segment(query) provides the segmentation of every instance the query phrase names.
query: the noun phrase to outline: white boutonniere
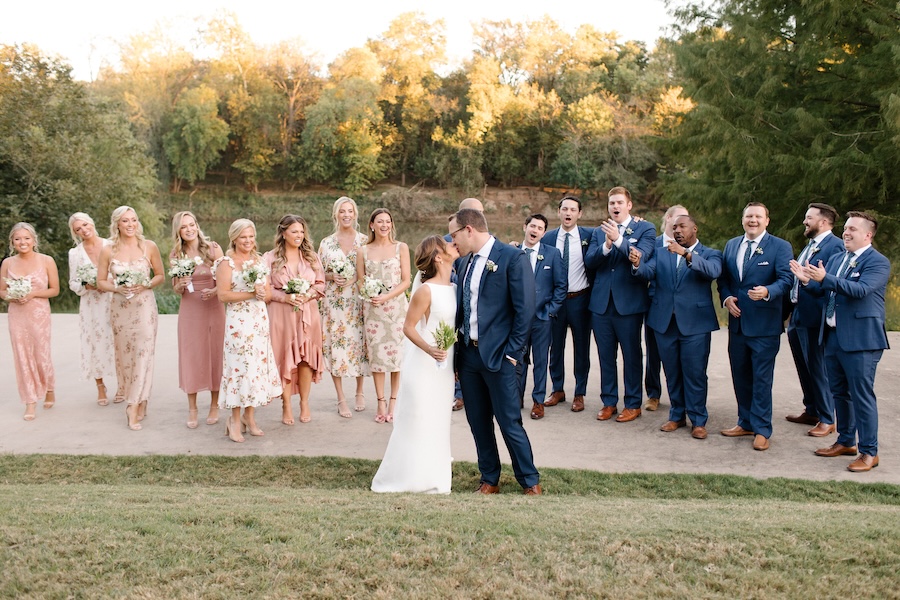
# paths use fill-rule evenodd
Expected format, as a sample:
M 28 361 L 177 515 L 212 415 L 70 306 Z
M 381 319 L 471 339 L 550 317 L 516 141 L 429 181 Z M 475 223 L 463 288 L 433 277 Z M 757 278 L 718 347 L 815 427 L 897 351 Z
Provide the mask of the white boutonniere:
M 582 240 L 581 245 L 584 246 L 588 246 L 589 243 L 588 240 Z
M 627 227 L 624 231 L 625 234 L 628 235 L 632 235 L 633 233 L 633 229 L 629 227 Z
M 856 259 L 854 258 L 853 260 L 852 258 L 849 264 L 849 265 L 851 269 L 856 267 L 857 265 Z
M 497 269 L 497 265 L 492 260 L 488 259 L 486 263 L 485 268 L 490 272 L 495 272 Z
M 821 247 L 817 246 L 811 251 L 810 256 L 811 257 L 813 256 L 821 250 Z
M 765 253 L 761 247 L 757 247 L 755 251 L 755 253 L 761 255 Z
M 541 261 L 545 258 L 544 257 L 542 254 L 538 254 L 537 256 L 537 260 L 540 261 Z

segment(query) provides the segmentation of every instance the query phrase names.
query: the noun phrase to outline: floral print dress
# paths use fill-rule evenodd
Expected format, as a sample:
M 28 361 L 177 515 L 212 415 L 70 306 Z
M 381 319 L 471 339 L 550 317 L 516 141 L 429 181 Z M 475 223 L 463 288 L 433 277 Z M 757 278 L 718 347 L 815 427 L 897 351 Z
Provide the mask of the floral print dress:
M 371 372 L 395 372 L 400 371 L 402 356 L 401 350 L 404 339 L 403 326 L 408 306 L 406 294 L 401 294 L 379 306 L 364 301 L 364 316 L 366 345 Z M 365 246 L 363 250 L 365 261 L 365 275 L 381 280 L 390 289 L 402 281 L 400 251 L 400 244 L 396 243 L 394 256 L 382 261 L 375 261 L 368 259 Z

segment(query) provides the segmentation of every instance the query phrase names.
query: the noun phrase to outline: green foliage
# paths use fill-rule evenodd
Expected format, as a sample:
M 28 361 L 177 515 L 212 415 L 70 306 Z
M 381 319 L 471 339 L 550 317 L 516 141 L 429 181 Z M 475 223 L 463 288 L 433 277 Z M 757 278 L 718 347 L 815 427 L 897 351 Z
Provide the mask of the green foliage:
M 192 185 L 205 177 L 207 168 L 216 162 L 228 143 L 228 124 L 219 117 L 217 99 L 215 91 L 205 86 L 201 86 L 186 91 L 176 103 L 171 119 L 171 129 L 162 137 L 167 157 L 172 165 L 176 179 L 175 190 L 179 190 L 181 178 Z

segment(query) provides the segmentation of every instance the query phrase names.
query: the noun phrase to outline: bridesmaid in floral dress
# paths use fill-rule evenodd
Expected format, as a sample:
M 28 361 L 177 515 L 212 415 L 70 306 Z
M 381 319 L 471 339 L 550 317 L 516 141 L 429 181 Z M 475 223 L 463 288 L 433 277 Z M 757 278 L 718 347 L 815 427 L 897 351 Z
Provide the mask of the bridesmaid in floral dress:
M 226 255 L 214 265 L 219 300 L 226 304 L 226 331 L 224 349 L 223 379 L 220 387 L 219 408 L 232 410 L 226 426 L 226 433 L 233 442 L 244 442 L 243 432 L 247 427 L 252 435 L 265 435 L 256 423 L 254 415 L 256 407 L 263 406 L 282 394 L 278 370 L 270 341 L 270 326 L 265 301 L 271 296 L 268 278 L 264 276 L 252 283 L 248 282 L 250 269 L 264 265 L 257 251 L 255 225 L 249 219 L 237 219 L 229 228 L 230 247 Z
M 110 320 L 110 307 L 111 295 L 100 291 L 94 278 L 93 283 L 84 279 L 78 270 L 93 267 L 95 276 L 101 252 L 104 247 L 111 244 L 109 240 L 98 235 L 93 219 L 84 212 L 75 212 L 68 220 L 70 232 L 77 245 L 68 252 L 69 276 L 69 287 L 79 298 L 79 318 L 81 349 L 81 370 L 85 379 L 95 379 L 98 394 L 97 403 L 101 406 L 108 406 L 107 389 L 103 378 L 114 374 L 114 347 L 113 336 Z M 125 398 L 117 393 L 115 402 L 121 402 Z
M 324 273 L 319 257 L 314 251 L 305 220 L 295 215 L 285 215 L 278 224 L 273 249 L 264 255 L 263 259 L 271 274 L 272 291 L 268 306 L 272 347 L 280 374 L 282 387 L 283 423 L 290 425 L 294 423 L 291 405 L 291 395 L 300 395 L 300 423 L 311 422 L 309 402 L 311 383 L 320 381 L 324 365 L 322 354 L 322 327 L 316 300 L 323 295 L 325 286 Z M 292 293 L 284 289 L 287 283 L 294 278 L 305 280 L 309 289 L 302 293 Z
M 116 372 L 120 390 L 126 402 L 127 426 L 132 430 L 140 430 L 147 411 L 147 405 L 152 389 L 158 314 L 153 288 L 162 283 L 165 276 L 159 249 L 153 241 L 144 238 L 142 226 L 134 209 L 128 206 L 120 206 L 112 212 L 110 230 L 111 245 L 104 247 L 100 256 L 97 281 L 99 289 L 112 293 L 110 316 L 114 339 Z
M 370 230 L 368 240 L 357 255 L 357 287 L 362 295 L 367 276 L 379 280 L 386 290 L 367 299 L 364 304 L 364 317 L 367 353 L 375 387 L 378 404 L 375 421 L 381 423 L 393 421 L 393 413 L 400 382 L 401 350 L 404 339 L 403 328 L 407 307 L 406 292 L 410 283 L 410 260 L 408 247 L 405 243 L 396 241 L 392 216 L 386 208 L 377 208 L 371 214 L 368 224 Z M 384 393 L 385 373 L 390 373 L 391 391 L 389 406 L 385 406 Z
M 225 330 L 225 308 L 217 299 L 216 284 L 212 274 L 212 265 L 223 256 L 220 246 L 206 236 L 200 229 L 194 214 L 188 211 L 182 211 L 175 214 L 172 221 L 172 235 L 173 247 L 169 260 L 184 259 L 200 260 L 191 276 L 172 278 L 173 289 L 181 295 L 178 319 L 179 387 L 188 396 L 189 414 L 186 423 L 188 428 L 195 429 L 198 425 L 197 393 L 209 390 L 211 396 L 210 405 L 206 422 L 208 426 L 218 423 L 218 398 L 222 375 L 224 334 Z
M 51 409 L 55 403 L 55 374 L 51 359 L 51 315 L 49 299 L 59 294 L 59 281 L 57 268 L 51 256 L 38 253 L 38 238 L 33 226 L 27 223 L 18 223 L 10 230 L 9 245 L 12 255 L 0 264 L 0 298 L 8 302 L 8 323 L 19 395 L 26 408 L 23 420 L 30 421 L 35 419 L 35 405 L 40 398 L 44 398 L 43 409 Z M 31 289 L 21 297 L 10 289 L 7 280 L 29 280 Z
M 343 388 L 343 377 L 356 377 L 355 411 L 365 410 L 365 398 L 363 392 L 364 377 L 370 374 L 365 348 L 363 306 L 354 286 L 356 279 L 356 257 L 358 249 L 366 242 L 366 236 L 358 231 L 358 207 L 353 199 L 345 196 L 338 199 L 334 204 L 332 215 L 336 231 L 321 241 L 318 253 L 325 270 L 326 285 L 324 298 L 320 302 L 324 334 L 323 353 L 325 368 L 331 375 L 337 395 L 337 407 L 340 417 L 351 418 L 352 413 L 347 406 Z

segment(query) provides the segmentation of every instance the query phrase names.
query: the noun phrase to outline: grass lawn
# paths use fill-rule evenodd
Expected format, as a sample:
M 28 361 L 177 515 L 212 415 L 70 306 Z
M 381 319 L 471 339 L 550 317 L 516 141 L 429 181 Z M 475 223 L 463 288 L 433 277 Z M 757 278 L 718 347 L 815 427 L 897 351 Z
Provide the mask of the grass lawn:
M 182 598 L 285 597 L 446 598 L 605 597 L 896 598 L 900 547 L 900 486 L 688 475 L 614 475 L 585 471 L 547 469 L 542 473 L 546 496 L 524 497 L 508 472 L 501 482 L 503 493 L 492 498 L 472 495 L 478 476 L 472 463 L 454 464 L 454 493 L 448 496 L 376 495 L 367 490 L 377 462 L 334 458 L 22 456 L 1 455 L 0 464 L 0 598 Z

